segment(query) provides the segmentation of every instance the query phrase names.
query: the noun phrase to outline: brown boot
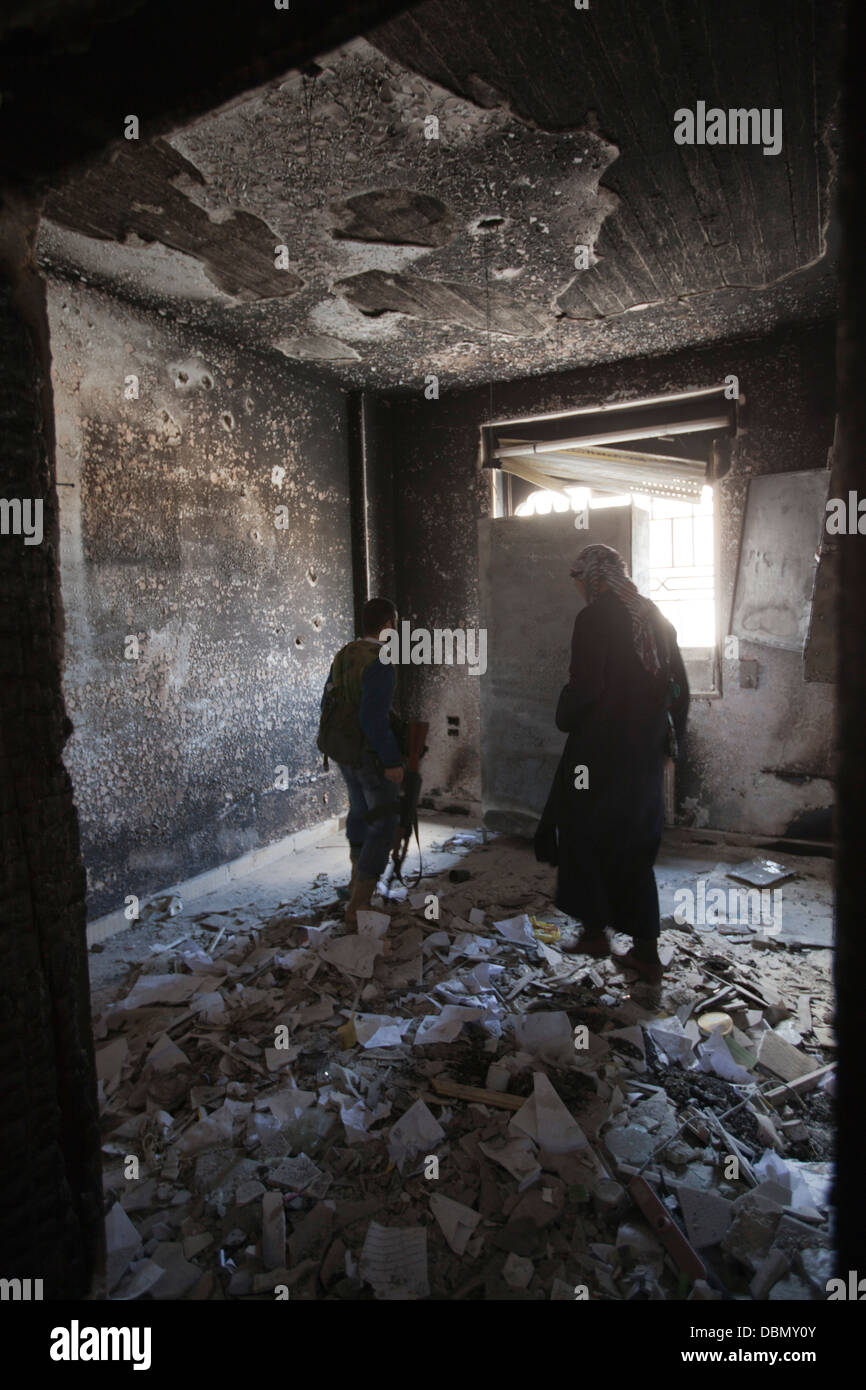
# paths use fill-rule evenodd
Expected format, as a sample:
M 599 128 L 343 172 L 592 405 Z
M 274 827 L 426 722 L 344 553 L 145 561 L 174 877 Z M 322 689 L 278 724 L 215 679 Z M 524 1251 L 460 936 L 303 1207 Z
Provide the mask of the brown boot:
M 352 894 L 345 911 L 344 917 L 345 923 L 353 928 L 357 928 L 357 911 L 370 909 L 372 896 L 377 886 L 378 879 L 361 879 L 356 876 L 353 881 Z

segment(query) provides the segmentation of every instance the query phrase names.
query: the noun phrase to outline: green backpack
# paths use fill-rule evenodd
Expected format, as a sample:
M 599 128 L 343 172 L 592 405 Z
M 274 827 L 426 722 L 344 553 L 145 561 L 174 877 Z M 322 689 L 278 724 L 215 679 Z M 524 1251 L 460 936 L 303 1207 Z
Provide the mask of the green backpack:
M 360 700 L 364 672 L 372 660 L 378 659 L 379 644 L 363 639 L 343 647 L 334 659 L 330 681 L 326 688 L 321 711 L 317 747 L 324 756 L 324 766 L 327 771 L 330 760 L 349 767 L 359 766 L 369 745 L 359 723 Z M 388 719 L 404 756 L 406 733 L 401 720 L 391 711 Z

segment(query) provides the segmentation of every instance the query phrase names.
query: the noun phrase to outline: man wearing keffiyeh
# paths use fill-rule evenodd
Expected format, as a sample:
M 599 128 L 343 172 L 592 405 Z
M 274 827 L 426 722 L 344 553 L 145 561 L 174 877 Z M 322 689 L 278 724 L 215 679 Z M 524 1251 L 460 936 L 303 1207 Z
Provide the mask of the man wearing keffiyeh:
M 670 722 L 681 741 L 690 700 L 687 679 L 675 631 L 652 602 L 639 594 L 618 551 L 595 543 L 584 548 L 570 571 L 585 603 L 574 623 L 569 681 L 560 698 L 556 725 L 569 735 L 536 836 L 536 857 L 558 866 L 556 905 L 583 924 L 583 932 L 574 950 L 596 956 L 611 954 L 606 929 L 632 936 L 633 949 L 616 959 L 652 984 L 659 984 L 663 973 L 658 956 L 659 917 L 658 896 L 653 868 L 663 829 L 663 772 Z

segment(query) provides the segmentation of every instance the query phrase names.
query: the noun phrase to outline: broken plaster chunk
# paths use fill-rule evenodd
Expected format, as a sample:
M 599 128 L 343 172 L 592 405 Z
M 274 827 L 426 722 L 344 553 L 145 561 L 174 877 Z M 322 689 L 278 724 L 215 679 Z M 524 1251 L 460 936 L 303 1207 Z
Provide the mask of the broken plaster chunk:
M 320 1260 L 324 1255 L 333 1238 L 335 1215 L 331 1204 L 319 1201 L 300 1221 L 295 1227 L 289 1239 L 289 1250 L 292 1267 L 299 1265 L 303 1260 L 313 1258 Z
M 181 1243 L 171 1242 L 164 1242 L 157 1245 L 151 1253 L 152 1260 L 164 1270 L 163 1276 L 153 1287 L 151 1291 L 153 1298 L 160 1300 L 174 1300 L 182 1298 L 198 1281 L 201 1276 L 201 1270 L 186 1260 Z
M 810 1287 L 807 1283 L 794 1274 L 789 1274 L 773 1285 L 767 1296 L 768 1301 L 806 1301 L 814 1296 Z
M 201 1253 L 211 1245 L 213 1244 L 214 1237 L 206 1232 L 185 1238 L 183 1242 L 183 1251 L 185 1258 L 190 1260 L 196 1255 Z
M 534 1275 L 534 1264 L 531 1260 L 511 1252 L 505 1260 L 502 1271 L 503 1278 L 508 1286 L 514 1289 L 524 1289 L 528 1287 Z
M 827 1282 L 834 1276 L 835 1268 L 835 1257 L 833 1251 L 829 1249 L 813 1248 L 800 1248 L 796 1254 L 796 1263 L 800 1271 L 807 1280 L 814 1291 L 822 1295 L 826 1294 Z
M 271 1270 L 284 1265 L 286 1252 L 286 1229 L 285 1210 L 281 1193 L 267 1192 L 262 1201 L 262 1258 L 266 1269 Z
M 704 1280 L 699 1280 L 695 1281 L 687 1301 L 720 1301 L 723 1297 L 721 1290 L 714 1289 Z
M 511 1076 L 510 1071 L 503 1065 L 493 1062 L 488 1068 L 485 1083 L 486 1088 L 500 1092 L 508 1092 Z
M 289 1066 L 297 1057 L 301 1050 L 301 1045 L 293 1045 L 286 1048 L 266 1048 L 264 1054 L 265 1065 L 269 1072 L 277 1072 Z
M 664 1249 L 654 1237 L 644 1230 L 630 1222 L 623 1222 L 617 1230 L 616 1249 L 620 1259 L 626 1258 L 630 1261 L 653 1270 L 655 1274 L 661 1273 L 665 1255 Z
M 723 1250 L 755 1274 L 775 1240 L 782 1213 L 781 1207 L 749 1192 L 733 1202 L 733 1219 L 721 1243 Z
M 754 1300 L 763 1300 L 768 1297 L 773 1287 L 781 1279 L 788 1274 L 790 1267 L 790 1262 L 784 1251 L 774 1247 L 768 1253 L 759 1266 L 749 1286 L 749 1291 Z
M 621 1184 L 612 1179 L 602 1178 L 595 1186 L 592 1193 L 592 1201 L 600 1216 L 615 1215 L 624 1209 L 629 1200 L 625 1190 Z
M 247 1205 L 264 1194 L 265 1190 L 264 1185 L 256 1179 L 253 1179 L 240 1184 L 237 1189 L 235 1195 L 235 1204 L 240 1207 Z
M 683 1215 L 689 1240 L 697 1250 L 718 1244 L 726 1235 L 734 1217 L 733 1203 L 715 1193 L 696 1188 L 684 1183 L 675 1188 Z
M 129 1046 L 125 1037 L 119 1037 L 104 1048 L 98 1050 L 95 1055 L 96 1071 L 97 1077 L 105 1083 L 108 1092 L 120 1082 L 123 1066 L 129 1051 Z
M 163 1033 L 159 1037 L 145 1060 L 144 1071 L 151 1070 L 166 1072 L 190 1065 L 189 1057 L 172 1041 L 168 1034 Z
M 116 1203 L 111 1209 L 105 1219 L 105 1236 L 107 1261 L 106 1274 L 106 1286 L 109 1292 L 117 1285 L 131 1261 L 141 1253 L 142 1247 L 141 1237 L 120 1203 Z
M 618 1161 L 640 1168 L 651 1157 L 655 1146 L 653 1137 L 640 1127 L 633 1124 L 626 1128 L 620 1127 L 609 1129 L 604 1137 L 605 1146 L 610 1154 Z

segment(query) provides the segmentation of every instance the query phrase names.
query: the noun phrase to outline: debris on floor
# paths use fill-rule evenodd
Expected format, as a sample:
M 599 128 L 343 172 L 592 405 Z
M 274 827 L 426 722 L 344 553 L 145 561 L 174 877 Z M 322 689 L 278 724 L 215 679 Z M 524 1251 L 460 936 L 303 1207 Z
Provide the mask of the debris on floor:
M 830 1108 L 833 1080 L 829 951 L 795 945 L 771 948 L 666 917 L 660 946 L 668 967 L 660 990 L 629 981 L 612 959 L 562 953 L 577 925 L 551 905 L 552 876 L 524 844 L 478 831 L 458 836 L 467 870 L 426 877 L 419 889 L 359 916 L 359 931 L 348 933 L 336 909 L 258 918 L 253 908 L 183 917 L 165 904 L 166 946 L 143 945 L 119 996 L 107 1003 L 94 1024 L 106 1175 L 107 1297 L 115 1299 L 592 1299 L 823 1298 L 829 1268 Z

